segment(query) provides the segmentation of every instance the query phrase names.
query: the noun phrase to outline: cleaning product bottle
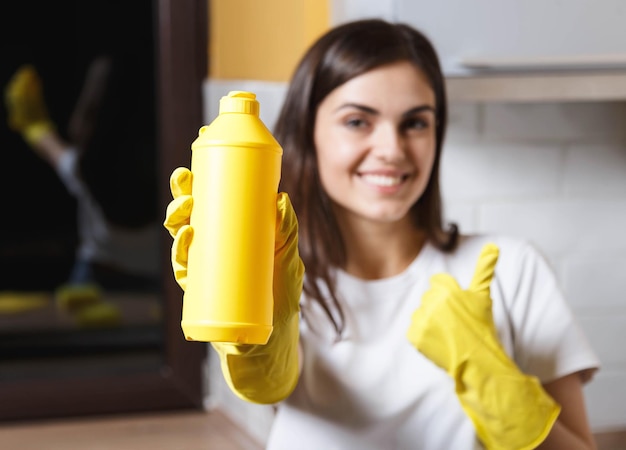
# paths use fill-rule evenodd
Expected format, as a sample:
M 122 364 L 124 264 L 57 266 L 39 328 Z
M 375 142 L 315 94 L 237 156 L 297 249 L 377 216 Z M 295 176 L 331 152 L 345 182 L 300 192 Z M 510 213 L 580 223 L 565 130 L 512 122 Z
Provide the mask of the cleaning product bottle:
M 283 150 L 259 117 L 260 106 L 254 93 L 242 91 L 232 91 L 220 99 L 218 116 L 208 125 L 200 128 L 198 137 L 192 144 L 191 160 L 193 207 L 190 219 L 194 232 L 188 255 L 187 287 L 184 295 L 181 326 L 186 339 L 196 341 L 266 344 L 272 330 L 273 308 L 273 270 L 276 218 L 276 203 Z

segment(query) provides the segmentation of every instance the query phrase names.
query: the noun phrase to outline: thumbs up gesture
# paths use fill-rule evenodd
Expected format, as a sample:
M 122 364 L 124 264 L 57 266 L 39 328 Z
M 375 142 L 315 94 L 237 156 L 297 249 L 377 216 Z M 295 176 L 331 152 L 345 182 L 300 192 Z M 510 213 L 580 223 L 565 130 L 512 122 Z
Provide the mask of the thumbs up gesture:
M 490 295 L 490 286 L 499 253 L 498 247 L 494 244 L 486 244 L 480 254 L 473 278 L 468 289 L 464 291 L 451 275 L 442 273 L 433 276 L 430 281 L 432 287 L 423 295 L 420 307 L 413 313 L 411 326 L 408 333 L 408 339 L 419 351 L 454 378 L 459 375 L 458 372 L 471 356 L 476 352 L 485 351 L 486 342 L 499 344 L 492 314 L 492 301 Z
M 472 421 L 479 438 L 489 450 L 533 449 L 543 441 L 550 431 L 560 411 L 560 407 L 544 390 L 537 378 L 522 373 L 515 363 L 506 353 L 499 341 L 493 319 L 490 287 L 499 254 L 498 246 L 488 243 L 483 248 L 479 257 L 473 278 L 468 288 L 464 291 L 452 276 L 443 273 L 432 276 L 430 289 L 423 295 L 421 305 L 414 313 L 407 336 L 412 345 L 432 362 L 446 371 L 454 381 L 456 394 L 466 414 Z

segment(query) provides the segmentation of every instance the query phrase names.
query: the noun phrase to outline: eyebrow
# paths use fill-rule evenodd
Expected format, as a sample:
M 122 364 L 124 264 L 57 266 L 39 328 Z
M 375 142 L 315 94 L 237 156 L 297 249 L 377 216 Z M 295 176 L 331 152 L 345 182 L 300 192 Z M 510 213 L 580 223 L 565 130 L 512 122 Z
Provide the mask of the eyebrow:
M 346 103 L 339 106 L 335 111 L 338 111 L 345 108 L 354 108 L 369 114 L 374 115 L 378 115 L 379 111 L 371 107 L 355 103 Z M 425 111 L 429 111 L 435 114 L 435 109 L 433 106 L 425 104 L 427 105 L 421 105 L 410 109 L 402 114 L 403 117 L 409 117 L 415 114 L 420 113 Z

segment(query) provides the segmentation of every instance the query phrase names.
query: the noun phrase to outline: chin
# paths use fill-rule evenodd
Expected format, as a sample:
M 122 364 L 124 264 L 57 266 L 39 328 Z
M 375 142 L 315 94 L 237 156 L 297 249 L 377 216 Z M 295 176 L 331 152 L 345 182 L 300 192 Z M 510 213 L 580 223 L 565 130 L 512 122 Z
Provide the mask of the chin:
M 409 213 L 409 209 L 404 209 L 400 211 L 382 211 L 374 212 L 370 211 L 367 215 L 369 219 L 376 222 L 387 223 L 393 223 L 402 221 L 406 219 Z

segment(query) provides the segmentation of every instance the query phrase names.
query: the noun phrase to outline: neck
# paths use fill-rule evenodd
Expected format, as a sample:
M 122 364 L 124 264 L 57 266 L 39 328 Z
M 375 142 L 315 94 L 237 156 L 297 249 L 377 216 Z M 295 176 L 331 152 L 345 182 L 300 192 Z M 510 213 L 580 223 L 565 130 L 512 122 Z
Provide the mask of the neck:
M 345 270 L 352 275 L 364 279 L 379 279 L 391 277 L 404 271 L 418 255 L 426 240 L 424 232 L 416 228 L 408 217 L 401 221 L 392 223 L 375 223 L 368 221 L 362 221 L 342 227 L 342 232 L 347 254 Z

